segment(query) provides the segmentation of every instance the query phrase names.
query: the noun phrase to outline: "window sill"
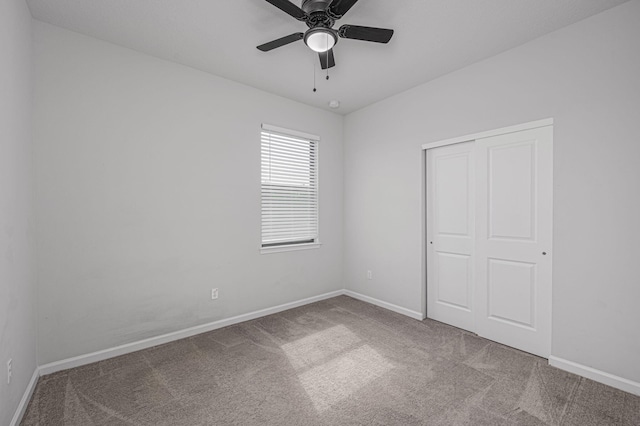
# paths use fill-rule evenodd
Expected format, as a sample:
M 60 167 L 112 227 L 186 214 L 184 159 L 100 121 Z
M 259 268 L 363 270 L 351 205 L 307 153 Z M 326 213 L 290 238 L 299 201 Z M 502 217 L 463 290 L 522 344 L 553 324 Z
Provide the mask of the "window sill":
M 320 242 L 313 242 L 315 243 L 298 244 L 284 245 L 280 246 L 268 247 L 260 247 L 260 254 L 266 254 L 282 252 L 296 251 L 301 250 L 316 249 L 320 248 L 321 244 Z

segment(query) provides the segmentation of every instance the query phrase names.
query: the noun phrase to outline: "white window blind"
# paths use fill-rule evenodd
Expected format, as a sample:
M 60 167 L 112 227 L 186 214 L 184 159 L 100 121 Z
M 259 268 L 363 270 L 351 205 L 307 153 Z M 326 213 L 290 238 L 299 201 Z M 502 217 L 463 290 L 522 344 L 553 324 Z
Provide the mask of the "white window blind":
M 298 244 L 318 243 L 318 137 L 263 125 L 261 136 L 261 190 L 262 248 Z

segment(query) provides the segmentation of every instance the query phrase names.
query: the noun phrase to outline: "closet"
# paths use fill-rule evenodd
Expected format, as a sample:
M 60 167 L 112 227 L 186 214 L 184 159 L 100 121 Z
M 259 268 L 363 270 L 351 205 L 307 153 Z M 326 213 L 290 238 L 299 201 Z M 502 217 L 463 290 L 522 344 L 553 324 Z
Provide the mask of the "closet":
M 427 317 L 476 333 L 483 337 L 547 358 L 550 354 L 551 339 L 552 265 L 552 194 L 553 126 L 538 122 L 482 134 L 468 139 L 460 138 L 426 146 L 426 241 Z

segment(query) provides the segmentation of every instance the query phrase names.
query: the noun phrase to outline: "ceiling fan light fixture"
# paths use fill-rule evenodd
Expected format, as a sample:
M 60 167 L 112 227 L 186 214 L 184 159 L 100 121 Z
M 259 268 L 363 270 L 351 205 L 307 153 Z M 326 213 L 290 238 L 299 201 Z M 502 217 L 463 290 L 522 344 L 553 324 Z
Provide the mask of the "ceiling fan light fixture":
M 334 31 L 328 28 L 319 27 L 309 29 L 305 34 L 304 37 L 305 44 L 314 51 L 320 53 L 325 52 L 333 48 L 337 41 L 337 37 Z

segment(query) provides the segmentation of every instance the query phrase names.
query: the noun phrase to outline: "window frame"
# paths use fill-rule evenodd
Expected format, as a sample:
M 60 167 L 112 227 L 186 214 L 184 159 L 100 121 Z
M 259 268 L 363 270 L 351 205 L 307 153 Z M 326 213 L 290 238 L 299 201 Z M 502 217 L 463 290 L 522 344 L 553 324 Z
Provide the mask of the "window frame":
M 316 135 L 263 123 L 262 122 L 260 134 L 260 237 L 259 249 L 261 254 L 295 251 L 299 250 L 318 249 L 322 244 L 320 240 L 320 187 L 319 183 L 320 177 L 319 165 L 320 137 Z M 262 209 L 263 205 L 262 197 L 263 193 L 262 180 L 262 132 L 273 132 L 292 137 L 308 140 L 315 144 L 315 176 L 316 216 L 316 237 L 313 241 L 289 242 L 278 243 L 271 245 L 263 246 L 262 234 L 263 226 Z

